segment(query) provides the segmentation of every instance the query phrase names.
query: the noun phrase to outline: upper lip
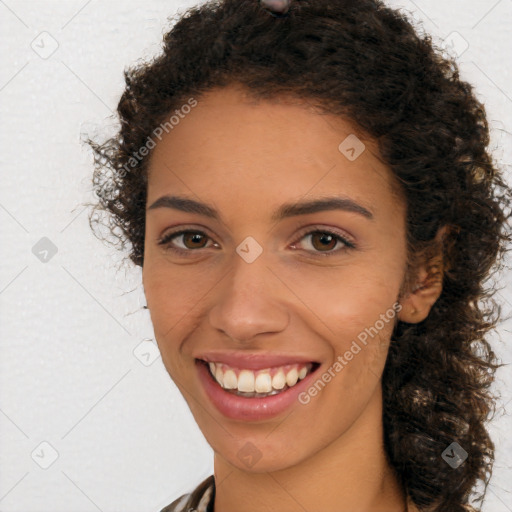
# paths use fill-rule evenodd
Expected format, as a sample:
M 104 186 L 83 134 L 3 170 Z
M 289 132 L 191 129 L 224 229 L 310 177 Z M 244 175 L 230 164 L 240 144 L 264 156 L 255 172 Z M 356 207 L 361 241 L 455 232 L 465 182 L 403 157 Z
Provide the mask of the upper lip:
M 238 351 L 225 351 L 218 350 L 205 352 L 194 355 L 195 358 L 208 362 L 217 362 L 224 363 L 231 367 L 255 370 L 259 370 L 273 367 L 304 363 L 304 364 L 317 362 L 313 358 L 304 356 L 271 352 L 251 352 L 236 350 Z

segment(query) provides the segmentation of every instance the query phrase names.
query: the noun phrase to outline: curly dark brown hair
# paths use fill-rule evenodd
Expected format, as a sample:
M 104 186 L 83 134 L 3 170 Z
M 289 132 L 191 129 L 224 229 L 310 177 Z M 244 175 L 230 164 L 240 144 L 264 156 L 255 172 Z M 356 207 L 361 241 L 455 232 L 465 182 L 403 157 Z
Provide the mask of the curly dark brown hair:
M 272 16 L 254 0 L 215 0 L 182 12 L 165 37 L 162 54 L 125 72 L 126 87 L 117 108 L 121 126 L 116 136 L 100 144 L 89 140 L 95 152 L 94 190 L 99 199 L 88 219 L 94 232 L 99 225 L 106 226 L 119 249 L 129 248 L 129 258 L 136 266 L 143 266 L 148 159 L 156 128 L 167 121 L 173 111 L 210 89 L 238 83 L 261 101 L 283 95 L 307 100 L 326 112 L 348 119 L 379 144 L 380 156 L 400 182 L 407 207 L 407 238 L 411 276 L 417 256 L 436 249 L 434 236 L 441 225 L 450 227 L 441 247 L 444 264 L 436 269 L 443 282 L 443 291 L 427 318 L 418 324 L 396 323 L 383 376 L 385 449 L 391 465 L 395 468 L 403 488 L 422 511 L 451 512 L 479 510 L 492 472 L 495 448 L 485 426 L 495 408 L 496 398 L 489 391 L 499 364 L 487 338 L 500 318 L 500 305 L 492 298 L 495 288 L 487 288 L 488 278 L 503 267 L 501 263 L 511 237 L 507 222 L 510 216 L 511 192 L 489 152 L 489 129 L 484 106 L 476 99 L 471 85 L 459 78 L 458 65 L 400 11 L 387 7 L 379 0 L 294 0 L 286 16 Z M 465 462 L 454 469 L 442 459 L 443 451 L 455 441 L 468 453 Z M 484 483 L 484 491 L 476 494 L 476 483 Z

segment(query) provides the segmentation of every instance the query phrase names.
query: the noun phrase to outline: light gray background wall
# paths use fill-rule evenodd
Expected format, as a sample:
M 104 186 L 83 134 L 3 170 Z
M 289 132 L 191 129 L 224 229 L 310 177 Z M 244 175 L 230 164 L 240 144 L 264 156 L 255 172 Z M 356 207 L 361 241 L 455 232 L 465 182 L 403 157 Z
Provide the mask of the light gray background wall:
M 0 102 L 1 117 L 0 160 L 2 175 L 0 193 L 1 246 L 0 298 L 0 510 L 4 512 L 29 512 L 157 511 L 213 472 L 212 451 L 204 440 L 184 402 L 165 371 L 155 345 L 143 340 L 153 335 L 143 296 L 140 271 L 128 265 L 117 268 L 122 257 L 90 234 L 84 203 L 90 200 L 91 155 L 80 142 L 84 134 L 103 137 L 115 123 L 110 117 L 123 88 L 123 67 L 158 52 L 167 17 L 195 3 L 191 1 L 29 1 L 0 0 L 1 33 Z M 512 77 L 509 54 L 512 49 L 512 0 L 415 0 L 392 0 L 389 5 L 405 7 L 438 41 L 445 40 L 458 55 L 463 77 L 473 83 L 487 108 L 493 131 L 494 155 L 508 170 L 512 161 Z M 511 419 L 499 409 L 492 431 L 497 447 L 497 461 L 484 512 L 512 512 L 511 473 L 512 458 Z M 497 352 L 505 362 L 511 362 L 510 321 L 504 322 L 495 338 Z M 496 389 L 502 393 L 501 408 L 512 399 L 510 369 L 501 369 Z M 512 294 L 509 272 L 502 277 L 505 313 L 511 312 Z

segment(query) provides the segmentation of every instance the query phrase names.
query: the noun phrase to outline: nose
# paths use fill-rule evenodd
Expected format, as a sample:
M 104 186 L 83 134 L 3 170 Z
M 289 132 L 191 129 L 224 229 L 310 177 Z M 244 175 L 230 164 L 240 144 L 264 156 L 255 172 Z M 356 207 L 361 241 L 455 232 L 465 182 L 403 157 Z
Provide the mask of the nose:
M 241 258 L 235 252 L 231 269 L 218 286 L 218 293 L 215 298 L 215 302 L 209 313 L 209 321 L 212 327 L 220 331 L 239 343 L 245 343 L 253 341 L 258 335 L 282 332 L 287 326 L 289 322 L 289 314 L 285 306 L 286 301 L 280 299 L 281 294 L 286 293 L 285 289 L 268 267 L 263 254 L 254 262 L 248 263 Z

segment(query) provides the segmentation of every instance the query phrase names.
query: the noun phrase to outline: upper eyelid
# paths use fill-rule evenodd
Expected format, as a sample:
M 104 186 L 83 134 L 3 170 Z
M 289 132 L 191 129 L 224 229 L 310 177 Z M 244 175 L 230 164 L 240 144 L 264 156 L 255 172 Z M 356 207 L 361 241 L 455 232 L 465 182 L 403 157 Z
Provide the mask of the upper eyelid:
M 317 232 L 322 232 L 331 233 L 345 241 L 355 245 L 356 243 L 354 237 L 343 230 L 339 228 L 337 228 L 315 224 L 306 226 L 299 230 L 298 236 L 300 237 L 297 241 L 307 235 Z
M 178 226 L 170 227 L 168 231 L 164 231 L 164 234 L 159 236 L 157 239 L 157 244 L 168 237 L 177 236 L 186 232 L 198 232 L 202 233 L 212 239 L 212 235 L 210 235 L 211 230 L 207 228 L 202 226 L 196 227 L 185 225 L 180 225 Z M 217 236 L 216 234 L 213 236 Z

